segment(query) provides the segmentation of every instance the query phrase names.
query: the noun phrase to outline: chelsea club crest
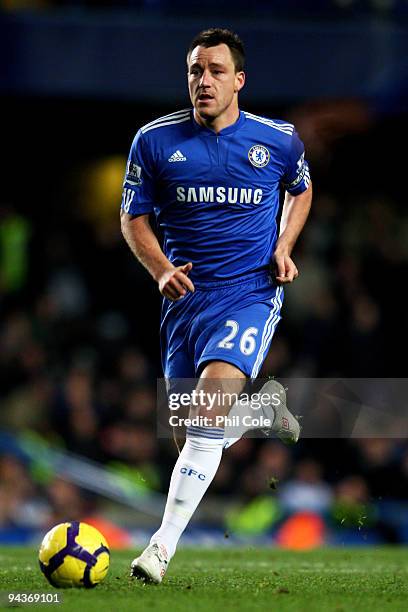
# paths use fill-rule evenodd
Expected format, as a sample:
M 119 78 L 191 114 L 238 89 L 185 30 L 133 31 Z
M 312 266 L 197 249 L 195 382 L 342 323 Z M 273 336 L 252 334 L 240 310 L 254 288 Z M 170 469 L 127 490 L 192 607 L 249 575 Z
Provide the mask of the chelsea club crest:
M 253 166 L 260 167 L 264 167 L 268 164 L 270 159 L 270 155 L 269 150 L 265 147 L 261 145 L 255 145 L 250 148 L 248 154 L 248 158 L 250 162 Z

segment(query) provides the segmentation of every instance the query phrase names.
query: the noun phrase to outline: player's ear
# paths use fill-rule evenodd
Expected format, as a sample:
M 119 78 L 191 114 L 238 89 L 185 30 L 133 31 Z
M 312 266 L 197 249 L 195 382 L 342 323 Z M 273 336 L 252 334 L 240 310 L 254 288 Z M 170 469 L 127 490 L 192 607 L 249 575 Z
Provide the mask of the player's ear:
M 245 83 L 245 73 L 242 71 L 240 71 L 235 74 L 235 86 L 234 90 L 235 92 L 239 92 L 241 90 Z

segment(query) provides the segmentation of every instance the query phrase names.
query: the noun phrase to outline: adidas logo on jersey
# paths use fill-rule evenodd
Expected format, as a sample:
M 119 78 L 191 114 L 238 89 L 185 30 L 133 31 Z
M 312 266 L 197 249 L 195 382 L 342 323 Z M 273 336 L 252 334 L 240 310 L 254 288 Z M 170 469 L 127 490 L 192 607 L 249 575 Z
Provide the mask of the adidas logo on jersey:
M 168 159 L 169 162 L 177 162 L 186 161 L 187 159 L 182 153 L 180 150 L 177 150 L 176 152 L 171 155 Z

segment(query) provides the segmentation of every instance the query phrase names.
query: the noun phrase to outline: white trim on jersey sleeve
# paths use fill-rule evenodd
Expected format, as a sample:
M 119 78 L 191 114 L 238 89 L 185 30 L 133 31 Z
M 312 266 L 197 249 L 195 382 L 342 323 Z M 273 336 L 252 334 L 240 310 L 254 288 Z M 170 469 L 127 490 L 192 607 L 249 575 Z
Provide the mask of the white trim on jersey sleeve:
M 156 124 L 146 128 L 142 128 L 141 131 L 144 134 L 151 130 L 176 124 L 191 120 L 190 119 L 190 117 L 189 112 L 186 117 L 180 118 L 176 120 L 168 121 Z
M 246 111 L 244 111 L 245 116 L 249 119 L 253 120 L 268 126 L 286 134 L 292 136 L 294 129 L 294 125 L 289 123 L 277 123 L 271 119 L 269 119 L 255 115 Z
M 180 116 L 190 112 L 191 109 L 187 108 L 185 109 L 179 110 L 164 116 L 159 117 L 144 125 L 141 129 L 143 129 L 149 127 L 154 124 L 175 118 L 177 118 Z
M 141 127 L 142 132 L 148 131 L 151 127 L 159 124 L 163 124 L 168 122 L 186 117 L 188 117 L 190 113 L 190 109 L 182 109 L 184 110 L 177 111 L 173 113 L 160 117 L 148 123 Z

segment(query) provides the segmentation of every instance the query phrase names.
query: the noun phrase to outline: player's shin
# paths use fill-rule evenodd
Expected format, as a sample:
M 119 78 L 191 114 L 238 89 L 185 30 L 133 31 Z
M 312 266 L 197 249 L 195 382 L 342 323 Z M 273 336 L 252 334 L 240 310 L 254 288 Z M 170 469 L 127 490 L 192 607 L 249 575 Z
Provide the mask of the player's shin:
M 224 432 L 223 428 L 215 427 L 189 427 L 187 431 L 186 442 L 176 463 L 172 474 L 166 506 L 161 526 L 151 539 L 151 543 L 163 544 L 166 549 L 169 559 L 174 555 L 179 539 L 189 522 L 192 516 L 214 477 L 217 471 L 222 455 Z
M 244 434 L 253 427 L 247 425 L 246 423 L 250 422 L 255 413 L 254 409 L 250 401 L 245 401 L 239 400 L 232 406 L 225 423 L 223 447 L 225 450 L 241 439 Z

